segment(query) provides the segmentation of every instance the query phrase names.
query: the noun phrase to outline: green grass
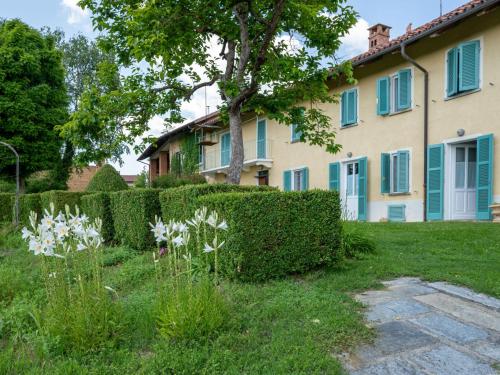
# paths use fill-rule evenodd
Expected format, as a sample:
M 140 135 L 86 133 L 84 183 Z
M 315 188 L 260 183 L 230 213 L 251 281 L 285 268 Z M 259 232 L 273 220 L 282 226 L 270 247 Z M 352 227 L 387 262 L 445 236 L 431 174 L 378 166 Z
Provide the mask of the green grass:
M 500 297 L 500 226 L 489 223 L 466 223 L 392 224 L 352 224 L 369 233 L 379 247 L 375 254 L 361 254 L 357 260 L 348 260 L 340 269 L 320 270 L 304 275 L 260 284 L 224 283 L 222 289 L 231 311 L 219 335 L 209 340 L 167 341 L 161 338 L 156 331 L 152 307 L 155 301 L 152 258 L 150 253 L 140 255 L 125 248 L 106 249 L 106 284 L 116 289 L 124 304 L 126 332 L 119 349 L 111 349 L 83 356 L 56 356 L 51 351 L 51 342 L 40 337 L 26 312 L 32 302 L 42 300 L 35 260 L 26 253 L 17 236 L 0 234 L 0 294 L 4 290 L 0 304 L 0 373 L 95 374 L 166 374 L 335 374 L 343 372 L 335 355 L 371 338 L 372 333 L 363 322 L 361 305 L 352 300 L 352 295 L 361 290 L 381 287 L 380 281 L 400 276 L 417 276 L 429 280 L 443 280 L 470 287 L 477 291 Z

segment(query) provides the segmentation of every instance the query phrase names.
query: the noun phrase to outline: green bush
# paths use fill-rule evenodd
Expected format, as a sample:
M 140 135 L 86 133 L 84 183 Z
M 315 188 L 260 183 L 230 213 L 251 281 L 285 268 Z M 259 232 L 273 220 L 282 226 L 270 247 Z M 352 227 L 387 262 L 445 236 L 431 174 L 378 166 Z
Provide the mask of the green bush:
M 357 257 L 362 254 L 367 253 L 371 253 L 375 252 L 376 248 L 376 244 L 374 240 L 367 235 L 366 233 L 356 226 L 359 223 L 345 223 L 343 227 L 343 239 L 342 243 L 344 251 L 346 257 L 353 258 Z
M 57 181 L 50 175 L 37 175 L 30 177 L 26 180 L 26 188 L 25 193 L 39 193 L 54 190 L 67 190 L 67 186 L 66 181 Z
M 0 193 L 0 223 L 8 223 L 13 221 L 14 205 L 15 194 L 9 193 Z
M 20 222 L 27 227 L 30 223 L 29 222 L 30 211 L 35 211 L 40 219 L 42 211 L 41 204 L 41 198 L 40 194 L 24 194 L 20 196 L 19 204 L 20 216 Z
M 98 170 L 90 181 L 86 189 L 87 192 L 112 192 L 126 190 L 128 189 L 128 185 L 126 183 L 117 171 L 110 165 L 107 164 Z
M 5 181 L 7 180 L 0 179 L 0 193 L 15 193 L 16 189 L 16 185 L 15 182 Z
M 50 208 L 50 202 L 54 203 L 56 213 L 59 211 L 65 211 L 65 205 L 69 206 L 72 212 L 74 212 L 75 206 L 81 206 L 81 197 L 86 193 L 76 192 L 63 191 L 57 190 L 52 190 L 40 194 L 41 206 L 42 210 Z
M 205 195 L 217 193 L 240 192 L 258 192 L 275 191 L 278 189 L 267 186 L 247 186 L 224 184 L 207 184 L 203 185 L 190 185 L 164 191 L 160 193 L 160 202 L 163 221 L 167 223 L 170 219 L 181 220 L 185 220 L 191 218 L 195 210 L 199 207 L 198 198 Z
M 220 252 L 220 262 L 221 272 L 229 277 L 247 281 L 258 281 L 285 276 L 286 274 L 301 273 L 322 265 L 333 265 L 343 259 L 342 244 L 342 226 L 340 220 L 341 213 L 338 194 L 330 191 L 312 190 L 305 192 L 267 192 L 242 194 L 236 193 L 214 194 L 199 198 L 199 204 L 217 212 L 226 219 L 229 227 L 224 248 Z
M 102 229 L 101 233 L 105 242 L 110 243 L 114 238 L 114 227 L 110 204 L 110 194 L 105 192 L 97 192 L 99 193 L 89 194 L 81 197 L 81 210 L 92 220 L 98 218 L 102 219 Z
M 177 176 L 174 174 L 165 174 L 167 175 L 162 175 L 153 180 L 152 185 L 153 188 L 158 188 L 165 189 L 183 186 L 185 185 L 206 184 L 207 182 L 204 176 L 197 174 Z
M 134 189 L 132 190 L 110 193 L 111 210 L 114 222 L 115 238 L 123 244 L 131 247 L 137 250 L 145 250 L 154 247 L 154 239 L 150 229 L 149 223 L 154 221 L 155 215 L 160 216 L 159 194 L 159 190 L 153 189 Z

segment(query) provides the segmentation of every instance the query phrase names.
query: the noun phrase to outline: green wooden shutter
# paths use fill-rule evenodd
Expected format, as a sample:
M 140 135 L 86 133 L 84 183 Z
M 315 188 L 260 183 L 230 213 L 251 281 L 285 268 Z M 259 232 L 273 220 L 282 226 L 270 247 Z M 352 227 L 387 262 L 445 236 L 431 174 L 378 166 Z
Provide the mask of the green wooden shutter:
M 258 121 L 257 126 L 257 158 L 260 159 L 265 159 L 266 157 L 266 119 L 262 119 Z
M 447 96 L 449 97 L 455 95 L 458 91 L 458 48 L 453 48 L 447 52 Z
M 283 173 L 283 189 L 286 193 L 287 192 L 291 191 L 291 182 L 292 174 L 290 170 L 285 170 Z
M 346 97 L 347 99 L 347 107 L 346 105 L 347 116 L 345 125 L 354 124 L 357 122 L 357 91 L 358 90 L 355 89 L 347 91 Z
M 398 82 L 397 86 L 398 104 L 398 110 L 410 109 L 411 105 L 411 69 L 403 69 L 398 72 Z
M 339 161 L 334 163 L 330 163 L 329 166 L 329 190 L 333 190 L 338 192 L 340 187 L 340 165 Z
M 377 115 L 385 115 L 389 114 L 390 110 L 390 81 L 389 77 L 384 77 L 377 80 Z
M 477 188 L 476 197 L 476 218 L 479 220 L 491 220 L 491 210 L 489 207 L 492 203 L 493 195 L 493 156 L 494 142 L 492 133 L 484 136 L 478 137 L 477 142 L 477 165 L 476 184 Z
M 444 144 L 428 145 L 427 185 L 427 216 L 428 220 L 443 220 L 443 211 L 444 169 Z
M 341 126 L 345 126 L 347 123 L 347 113 L 348 103 L 347 96 L 347 92 L 344 91 L 341 96 Z
M 459 91 L 473 90 L 479 88 L 479 76 L 480 54 L 480 44 L 478 40 L 464 43 L 459 46 Z
M 398 164 L 397 168 L 398 172 L 398 192 L 403 193 L 407 193 L 409 190 L 409 151 L 398 151 L 397 156 L 398 154 Z
M 367 158 L 366 157 L 359 159 L 358 164 L 359 172 L 358 176 L 359 180 L 358 193 L 358 220 L 363 221 L 367 221 Z
M 307 167 L 306 167 L 302 169 L 302 179 L 301 181 L 302 189 L 300 190 L 304 191 L 308 190 L 309 186 L 309 171 Z
M 221 136 L 221 166 L 225 166 L 229 165 L 230 161 L 230 157 L 231 151 L 230 149 L 231 143 L 230 133 L 226 133 Z
M 381 192 L 382 194 L 386 193 L 390 193 L 390 154 L 386 153 L 382 153 L 381 156 Z

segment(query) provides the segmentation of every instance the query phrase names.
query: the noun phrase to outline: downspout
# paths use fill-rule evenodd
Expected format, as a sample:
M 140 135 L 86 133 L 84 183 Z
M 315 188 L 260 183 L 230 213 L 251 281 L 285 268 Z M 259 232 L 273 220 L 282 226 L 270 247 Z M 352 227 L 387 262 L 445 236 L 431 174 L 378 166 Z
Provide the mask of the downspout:
M 427 169 L 428 157 L 427 153 L 428 143 L 429 110 L 429 75 L 428 71 L 424 68 L 406 53 L 406 47 L 405 43 L 401 43 L 401 54 L 404 59 L 409 62 L 418 69 L 424 74 L 424 145 L 423 143 L 424 149 L 423 148 L 424 156 L 424 167 L 423 202 L 423 212 L 424 222 L 427 221 Z

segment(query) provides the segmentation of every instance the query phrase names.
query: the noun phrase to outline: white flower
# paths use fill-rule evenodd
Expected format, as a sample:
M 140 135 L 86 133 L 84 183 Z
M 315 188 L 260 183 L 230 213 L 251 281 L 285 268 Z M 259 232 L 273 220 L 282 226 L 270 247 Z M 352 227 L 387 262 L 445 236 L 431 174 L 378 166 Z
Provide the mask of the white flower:
M 58 238 L 61 239 L 69 235 L 69 227 L 63 222 L 58 222 L 55 226 L 55 232 Z
M 177 231 L 181 233 L 184 233 L 188 231 L 188 227 L 183 223 L 178 223 L 177 226 Z
M 86 235 L 90 238 L 95 239 L 99 238 L 100 235 L 95 228 L 91 226 L 92 227 L 87 228 L 86 233 Z
M 52 227 L 55 223 L 53 217 L 47 215 L 43 217 L 41 221 L 41 226 L 42 230 L 48 230 L 52 228 Z
M 65 222 L 65 218 L 63 214 L 61 213 L 63 212 L 59 212 L 58 216 L 54 219 L 58 222 Z
M 42 234 L 42 243 L 44 247 L 45 251 L 52 251 L 56 244 L 55 241 L 53 234 L 49 232 L 47 232 Z
M 22 230 L 22 238 L 23 240 L 30 239 L 35 235 L 25 227 Z
M 223 230 L 227 230 L 228 228 L 227 222 L 226 221 L 222 221 L 217 227 L 219 229 Z
M 212 247 L 207 243 L 205 243 L 205 246 L 203 251 L 206 253 L 209 253 L 215 250 L 216 249 Z
M 206 222 L 211 226 L 215 228 L 217 227 L 217 220 L 218 218 L 216 213 L 214 212 L 212 212 L 209 216 Z
M 78 251 L 82 251 L 86 249 L 88 247 L 84 245 L 85 244 L 79 243 L 78 242 L 76 250 Z
M 36 255 L 42 254 L 44 250 L 44 247 L 41 242 L 38 241 L 34 239 L 31 239 L 29 243 L 29 250 L 31 251 Z
M 212 246 L 211 246 L 207 243 L 205 243 L 204 252 L 207 253 L 220 249 L 224 245 L 225 241 L 220 242 L 222 243 L 217 243 L 217 240 L 214 238 Z
M 173 240 L 174 247 L 175 246 L 180 246 L 184 244 L 184 238 L 181 236 L 176 236 Z
M 47 276 L 50 278 L 55 278 L 56 277 L 56 273 L 54 272 L 51 273 Z

